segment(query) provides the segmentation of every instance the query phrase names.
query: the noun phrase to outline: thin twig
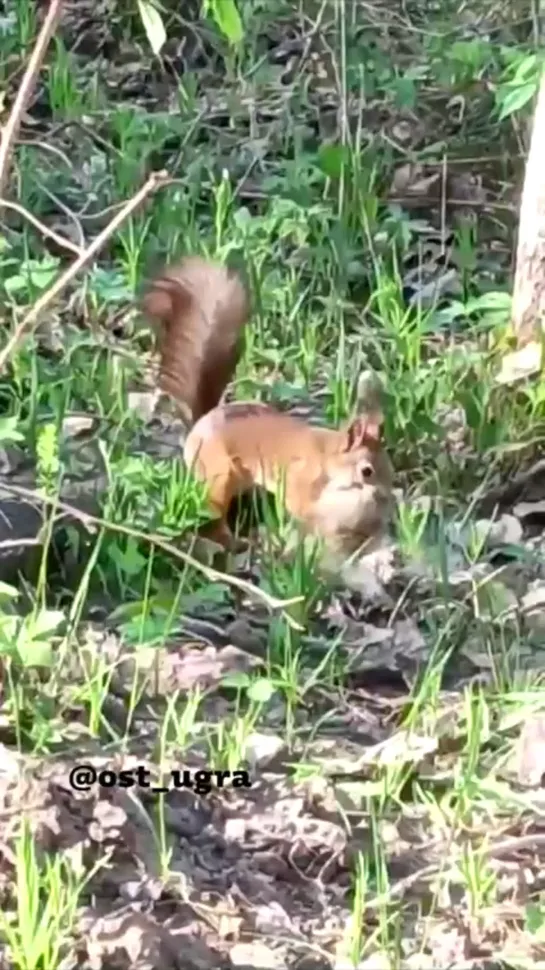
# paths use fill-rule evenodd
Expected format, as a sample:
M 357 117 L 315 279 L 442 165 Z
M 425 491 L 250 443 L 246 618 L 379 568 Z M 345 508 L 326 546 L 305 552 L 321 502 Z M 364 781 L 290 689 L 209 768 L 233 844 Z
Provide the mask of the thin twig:
M 6 345 L 0 353 L 0 373 L 4 367 L 9 357 L 24 336 L 25 332 L 35 325 L 44 310 L 77 274 L 80 270 L 90 262 L 96 254 L 124 221 L 133 213 L 149 194 L 161 187 L 167 180 L 167 172 L 153 173 L 146 182 L 132 198 L 124 204 L 122 208 L 92 242 L 45 293 L 39 298 L 30 310 L 16 327 Z
M 37 546 L 41 544 L 40 539 L 36 537 L 37 538 L 25 538 L 9 540 L 0 540 L 0 551 L 10 549 L 15 549 L 32 546 Z
M 26 219 L 45 236 L 50 238 L 56 242 L 60 247 L 67 249 L 79 257 L 83 251 L 80 247 L 64 237 L 58 234 L 44 224 L 22 206 L 16 203 L 0 198 L 0 212 L 3 206 L 16 212 Z
M 39 72 L 49 43 L 54 33 L 62 11 L 63 0 L 52 0 L 35 44 L 12 107 L 7 123 L 3 128 L 0 146 L 0 201 L 5 194 L 6 186 L 8 181 L 10 161 L 14 143 L 17 138 L 23 116 L 37 81 Z
M 376 896 L 364 905 L 366 909 L 377 909 L 405 892 L 422 879 L 428 879 L 440 875 L 445 879 L 451 878 L 456 870 L 456 866 L 463 857 L 464 848 L 456 847 L 454 860 L 449 859 L 447 867 L 443 869 L 444 861 L 430 864 L 417 871 L 412 873 L 396 882 L 386 892 Z M 484 846 L 480 854 L 480 859 L 498 858 L 523 849 L 545 845 L 545 832 L 536 832 L 529 834 L 507 838 Z
M 92 525 L 148 542 L 154 545 L 200 572 L 211 582 L 221 582 L 234 587 L 265 604 L 270 611 L 285 610 L 287 607 L 301 602 L 302 597 L 298 596 L 282 600 L 269 594 L 247 581 L 221 572 L 200 562 L 189 554 L 182 551 L 171 542 L 158 535 L 148 534 L 132 528 L 108 521 L 90 513 L 84 512 L 66 502 L 42 494 L 32 489 L 2 481 L 2 491 L 38 503 L 69 515 L 88 527 Z M 300 631 L 302 627 L 286 612 L 285 619 L 293 629 Z
M 37 139 L 28 139 L 20 137 L 17 141 L 18 146 L 26 146 L 36 148 L 45 153 L 53 154 L 56 158 L 61 160 L 66 166 L 68 170 L 73 170 L 74 166 L 64 151 L 62 151 L 59 147 Z M 48 136 L 53 137 L 53 133 L 51 131 Z
M 86 248 L 86 238 L 81 224 L 75 213 L 45 185 L 41 182 L 40 186 L 40 190 L 52 200 L 59 209 L 71 220 L 77 231 L 79 239 L 79 244 L 77 245 L 78 253 Z

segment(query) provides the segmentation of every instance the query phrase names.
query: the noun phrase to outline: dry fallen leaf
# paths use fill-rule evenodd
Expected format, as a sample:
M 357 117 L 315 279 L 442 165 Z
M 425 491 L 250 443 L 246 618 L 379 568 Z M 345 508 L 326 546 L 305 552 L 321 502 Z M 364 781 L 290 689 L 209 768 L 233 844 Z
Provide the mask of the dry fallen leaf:
M 244 755 L 252 768 L 270 766 L 271 762 L 275 760 L 280 753 L 285 747 L 285 742 L 277 735 L 254 732 L 245 739 L 244 748 Z
M 449 927 L 448 923 L 442 919 L 432 920 L 432 931 L 430 935 L 430 947 L 433 957 L 432 965 L 450 967 L 466 965 L 468 953 L 468 942 L 467 933 L 462 932 L 459 927 Z
M 535 582 L 537 583 L 532 584 L 521 600 L 521 608 L 524 615 L 527 626 L 533 630 L 541 631 L 545 631 L 545 585 L 540 581 Z
M 119 838 L 127 823 L 127 815 L 123 809 L 118 805 L 111 802 L 107 799 L 98 799 L 94 806 L 93 813 L 93 819 L 89 826 L 89 834 L 94 841 L 101 843 Z
M 541 343 L 534 341 L 528 344 L 520 350 L 514 352 L 507 355 L 503 358 L 500 371 L 496 376 L 496 382 L 500 384 L 507 384 L 514 383 L 525 377 L 532 376 L 540 372 L 542 368 L 542 350 Z
M 92 416 L 82 415 L 70 415 L 64 418 L 62 425 L 62 432 L 64 437 L 69 438 L 77 437 L 81 434 L 90 430 L 94 427 L 95 420 Z
M 545 515 L 545 500 L 541 500 L 537 501 L 530 501 L 517 503 L 514 508 L 513 511 L 516 516 L 523 519 L 532 515 L 538 515 L 542 514 Z
M 405 657 L 420 658 L 426 651 L 426 642 L 416 623 L 410 618 L 400 620 L 396 621 L 393 627 L 395 636 L 394 641 L 394 649 Z
M 514 515 L 504 514 L 496 520 L 480 519 L 474 525 L 475 531 L 479 538 L 489 546 L 514 545 L 518 544 L 521 540 L 523 536 L 523 530 L 520 521 Z
M 381 583 L 371 569 L 360 562 L 352 564 L 347 564 L 341 567 L 342 582 L 345 587 L 361 595 L 364 602 L 368 604 L 389 606 L 387 605 L 391 605 L 391 599 Z
M 204 689 L 218 684 L 225 675 L 236 673 L 249 673 L 257 663 L 256 659 L 242 650 L 231 645 L 218 649 L 214 646 L 196 647 L 187 645 L 170 654 L 169 661 L 171 672 L 171 676 L 176 685 L 177 689 L 188 690 L 198 685 Z
M 333 970 L 391 970 L 392 966 L 390 955 L 385 950 L 375 950 L 367 957 L 355 966 L 353 960 L 348 956 L 346 952 L 350 947 L 350 941 L 344 940 L 339 944 L 338 953 L 336 957 Z
M 461 289 L 460 279 L 456 269 L 451 269 L 443 273 L 439 274 L 423 284 L 420 280 L 411 281 L 408 273 L 405 278 L 405 283 L 410 286 L 413 291 L 409 299 L 409 304 L 413 306 L 417 305 L 424 309 L 435 307 L 440 299 L 446 295 L 457 296 Z
M 112 965 L 143 970 L 153 970 L 157 967 L 174 970 L 179 965 L 175 951 L 174 941 L 168 932 L 150 916 L 133 911 L 128 913 L 125 908 L 122 913 L 115 913 L 96 919 L 85 935 L 89 965 L 94 970 L 103 970 L 104 966 Z
M 243 942 L 235 944 L 230 951 L 230 957 L 233 967 L 258 967 L 264 970 L 274 970 L 281 967 L 283 962 L 280 956 L 274 953 L 269 947 L 257 940 L 250 942 Z
M 20 759 L 15 753 L 3 744 L 0 744 L 0 776 L 14 781 L 18 776 L 20 771 Z
M 398 765 L 410 762 L 419 763 L 423 758 L 437 750 L 438 742 L 437 738 L 416 735 L 407 731 L 400 731 L 384 741 L 365 749 L 360 764 L 371 764 L 383 766 L 390 765 Z
M 293 932 L 293 925 L 291 920 L 287 913 L 277 901 L 271 900 L 269 903 L 257 906 L 254 915 L 256 929 L 263 934 L 280 935 L 280 933 Z
M 129 392 L 128 397 L 128 407 L 135 412 L 144 422 L 148 422 L 154 416 L 157 404 L 162 392 L 158 390 L 150 390 L 152 391 Z
M 361 556 L 353 561 L 345 561 L 341 563 L 333 561 L 327 565 L 335 575 L 340 573 L 343 584 L 348 588 L 359 593 L 366 603 L 378 605 L 391 605 L 392 601 L 384 586 L 393 579 L 396 569 L 396 548 L 391 542 L 385 542 L 372 551 Z
M 424 165 L 418 163 L 406 163 L 395 170 L 390 189 L 390 195 L 399 196 L 409 195 L 426 199 L 430 194 L 430 190 L 435 186 L 437 192 L 437 184 L 441 179 L 441 173 L 437 171 L 433 171 L 427 175 Z

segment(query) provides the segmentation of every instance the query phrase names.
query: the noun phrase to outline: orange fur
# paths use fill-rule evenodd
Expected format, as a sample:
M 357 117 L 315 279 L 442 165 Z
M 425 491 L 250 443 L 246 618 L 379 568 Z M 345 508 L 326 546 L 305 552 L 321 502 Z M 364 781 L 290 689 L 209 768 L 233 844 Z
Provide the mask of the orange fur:
M 287 509 L 301 524 L 306 531 L 324 539 L 330 551 L 346 556 L 383 534 L 389 514 L 392 491 L 392 468 L 381 443 L 381 415 L 375 386 L 365 384 L 365 402 L 355 419 L 339 430 L 319 428 L 260 403 L 219 403 L 240 357 L 242 331 L 247 319 L 249 302 L 240 279 L 223 268 L 199 259 L 187 259 L 176 267 L 167 269 L 152 287 L 144 302 L 144 310 L 160 322 L 160 387 L 190 409 L 193 423 L 184 447 L 184 460 L 208 487 L 209 504 L 216 521 L 203 531 L 227 547 L 234 541 L 226 520 L 232 500 L 257 485 L 273 492 L 280 488 Z
M 232 499 L 257 485 L 269 491 L 279 490 L 289 513 L 300 522 L 306 531 L 324 539 L 330 550 L 348 556 L 384 532 L 390 508 L 392 484 L 391 464 L 380 444 L 380 430 L 375 420 L 360 416 L 340 430 L 313 427 L 305 422 L 266 406 L 233 403 L 223 405 L 203 416 L 190 432 L 184 448 L 184 459 L 198 477 L 207 483 L 209 505 L 217 520 L 213 536 L 224 544 L 229 542 L 227 514 Z

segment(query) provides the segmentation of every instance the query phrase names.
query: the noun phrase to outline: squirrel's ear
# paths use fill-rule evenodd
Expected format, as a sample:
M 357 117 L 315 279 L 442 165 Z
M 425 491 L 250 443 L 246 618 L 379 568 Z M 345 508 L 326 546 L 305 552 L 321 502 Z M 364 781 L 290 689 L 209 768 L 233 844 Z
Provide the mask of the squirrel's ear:
M 382 382 L 376 373 L 370 369 L 361 373 L 357 385 L 357 406 L 358 414 L 347 426 L 345 430 L 345 441 L 344 450 L 349 451 L 368 446 L 376 448 L 380 443 L 383 418 L 381 403 L 383 388 Z
M 356 397 L 358 409 L 365 412 L 380 412 L 384 391 L 384 387 L 381 379 L 375 371 L 369 369 L 362 372 L 358 378 Z
M 372 447 L 377 447 L 380 442 L 381 434 L 381 425 L 380 416 L 376 415 L 360 415 L 353 420 L 345 429 L 345 451 L 350 451 L 358 449 L 368 445 Z

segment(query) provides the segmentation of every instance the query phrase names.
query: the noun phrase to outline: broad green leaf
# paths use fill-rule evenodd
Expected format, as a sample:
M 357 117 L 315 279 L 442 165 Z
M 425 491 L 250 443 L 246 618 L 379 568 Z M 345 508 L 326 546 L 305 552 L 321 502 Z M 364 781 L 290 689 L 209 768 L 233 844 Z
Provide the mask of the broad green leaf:
M 538 902 L 531 902 L 527 904 L 525 911 L 525 923 L 527 931 L 535 938 L 543 939 L 545 936 L 545 910 L 542 904 Z
M 275 692 L 275 688 L 272 682 L 266 678 L 258 678 L 250 684 L 247 691 L 247 695 L 249 699 L 258 703 L 267 703 Z
M 247 689 L 250 683 L 250 680 L 248 674 L 242 671 L 235 671 L 228 674 L 221 679 L 221 686 L 237 689 Z
M 25 622 L 25 634 L 33 639 L 56 631 L 65 618 L 63 611 L 57 610 L 49 610 L 45 609 L 40 611 L 36 617 L 29 616 Z
M 111 558 L 122 572 L 131 577 L 136 576 L 145 570 L 147 563 L 146 558 L 139 552 L 135 538 L 129 537 L 125 549 L 121 549 L 117 544 L 112 544 L 108 551 Z
M 470 313 L 478 311 L 482 311 L 499 309 L 507 311 L 511 310 L 512 298 L 510 293 L 499 291 L 490 291 L 467 301 L 466 308 L 466 312 Z
M 497 100 L 500 104 L 499 113 L 499 119 L 503 120 L 521 109 L 533 98 L 536 93 L 538 85 L 536 81 L 527 82 L 519 86 L 506 88 L 498 90 Z
M 350 151 L 347 145 L 325 145 L 320 148 L 318 155 L 318 160 L 319 166 L 325 175 L 332 179 L 340 178 L 344 167 L 348 165 L 350 161 Z
M 513 84 L 519 85 L 530 80 L 532 75 L 537 75 L 539 68 L 539 64 L 537 54 L 533 54 L 524 57 L 518 65 L 512 79 Z
M 20 419 L 16 416 L 11 416 L 0 419 L 0 443 L 12 441 L 12 442 L 24 440 L 24 435 L 17 430 L 17 425 Z
M 44 640 L 29 640 L 21 639 L 17 646 L 19 657 L 24 666 L 51 667 L 53 658 L 52 645 L 48 642 Z
M 393 84 L 393 89 L 396 105 L 399 107 L 414 108 L 417 98 L 417 91 L 416 86 L 413 80 L 405 76 L 396 78 Z
M 236 5 L 235 0 L 205 0 L 202 11 L 206 14 L 210 13 L 221 31 L 230 43 L 234 45 L 238 44 L 243 38 L 243 25 Z

